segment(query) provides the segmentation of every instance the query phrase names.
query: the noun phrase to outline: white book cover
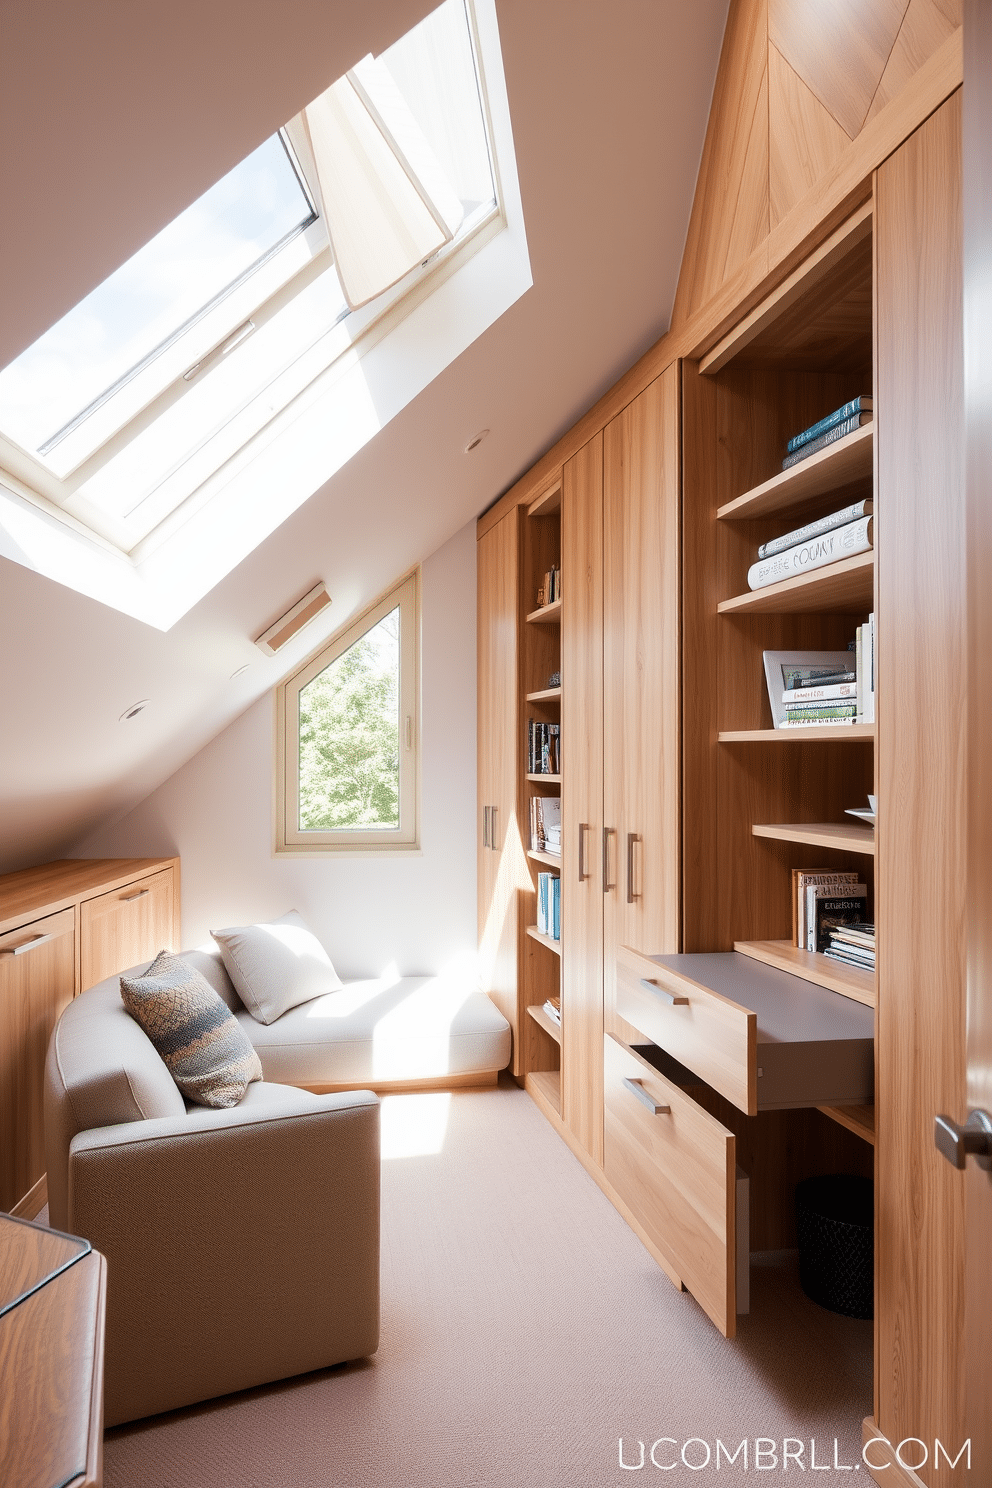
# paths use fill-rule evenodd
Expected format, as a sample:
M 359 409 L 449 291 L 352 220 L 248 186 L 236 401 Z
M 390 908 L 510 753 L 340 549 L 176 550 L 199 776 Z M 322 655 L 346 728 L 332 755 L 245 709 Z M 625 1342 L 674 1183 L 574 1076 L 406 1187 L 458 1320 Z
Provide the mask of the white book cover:
M 748 571 L 747 580 L 750 589 L 755 590 L 870 550 L 872 543 L 872 517 L 868 516 L 799 544 L 783 552 L 754 563 Z

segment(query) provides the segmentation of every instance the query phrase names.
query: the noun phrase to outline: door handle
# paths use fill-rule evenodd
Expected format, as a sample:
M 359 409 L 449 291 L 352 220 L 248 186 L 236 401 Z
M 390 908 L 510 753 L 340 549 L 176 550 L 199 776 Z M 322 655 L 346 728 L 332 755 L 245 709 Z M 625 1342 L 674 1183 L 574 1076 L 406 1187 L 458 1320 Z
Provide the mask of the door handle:
M 14 957 L 30 951 L 55 938 L 51 933 L 42 933 L 34 936 L 16 945 L 0 948 L 0 956 L 7 957 Z
M 489 823 L 490 807 L 486 804 L 483 808 L 483 846 L 485 850 L 490 846 L 489 835 Z
M 634 833 L 627 833 L 627 887 L 626 900 L 628 904 L 632 904 L 641 896 L 634 893 L 633 883 L 634 871 L 633 859 L 634 855 L 634 844 L 641 840 L 639 835 Z
M 969 1154 L 977 1157 L 981 1165 L 987 1169 L 992 1168 L 992 1116 L 980 1109 L 972 1110 L 965 1125 L 961 1127 L 946 1115 L 936 1115 L 934 1127 L 934 1140 L 938 1150 L 956 1169 L 964 1169 Z
M 590 829 L 589 823 L 578 823 L 578 879 L 580 883 L 587 880 L 590 876 L 585 867 L 585 835 Z
M 688 997 L 672 993 L 655 980 L 647 978 L 641 978 L 641 986 L 672 1006 L 690 1006 L 690 1001 Z
M 490 841 L 489 845 L 492 850 L 497 850 L 496 835 L 496 829 L 497 807 L 494 805 L 490 807 Z
M 657 1102 L 644 1087 L 642 1081 L 638 1079 L 624 1077 L 622 1082 L 624 1087 L 643 1105 L 654 1115 L 670 1113 L 671 1109 L 669 1104 Z
M 126 903 L 133 902 L 149 894 L 149 889 L 145 888 L 127 896 L 121 896 L 119 902 Z
M 604 827 L 603 832 L 602 857 L 603 892 L 607 893 L 616 887 L 615 882 L 611 883 L 609 876 L 609 839 L 616 835 L 615 829 Z

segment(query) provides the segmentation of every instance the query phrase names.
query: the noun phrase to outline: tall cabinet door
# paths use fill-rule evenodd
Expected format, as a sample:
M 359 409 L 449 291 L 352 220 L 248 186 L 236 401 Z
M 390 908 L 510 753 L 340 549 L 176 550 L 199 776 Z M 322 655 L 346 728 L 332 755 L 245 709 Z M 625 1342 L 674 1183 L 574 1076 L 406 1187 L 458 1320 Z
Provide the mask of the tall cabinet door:
M 655 954 L 679 950 L 680 882 L 679 480 L 680 470 L 678 366 L 674 363 L 604 429 L 604 752 L 604 981 L 607 1031 L 627 1032 L 615 1019 L 615 955 L 621 945 Z
M 603 820 L 603 435 L 599 434 L 564 466 L 562 502 L 562 571 L 564 576 L 561 625 L 562 729 L 565 751 L 562 790 L 563 835 L 562 886 L 563 961 L 562 966 L 562 1117 L 574 1136 L 597 1163 L 603 1162 L 603 911 L 601 848 Z
M 478 554 L 478 891 L 480 984 L 507 1019 L 513 1030 L 515 1072 L 520 1048 L 517 1001 L 517 928 L 520 843 L 516 820 L 518 516 L 515 509 L 477 541 Z

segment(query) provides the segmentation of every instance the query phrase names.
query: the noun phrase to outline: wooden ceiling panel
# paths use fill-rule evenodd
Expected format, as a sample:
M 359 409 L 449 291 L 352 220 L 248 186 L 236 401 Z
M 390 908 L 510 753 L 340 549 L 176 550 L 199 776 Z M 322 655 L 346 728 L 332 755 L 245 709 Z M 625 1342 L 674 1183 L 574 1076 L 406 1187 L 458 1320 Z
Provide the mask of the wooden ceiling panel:
M 865 122 L 869 122 L 909 81 L 913 74 L 923 65 L 962 22 L 962 0 L 911 0 Z
M 769 114 L 769 201 L 770 225 L 774 227 L 834 163 L 849 142 L 848 135 L 781 55 L 774 45 L 770 44 L 768 68 Z
M 861 130 L 905 16 L 909 0 L 768 0 L 768 36 L 773 44 L 852 140 Z

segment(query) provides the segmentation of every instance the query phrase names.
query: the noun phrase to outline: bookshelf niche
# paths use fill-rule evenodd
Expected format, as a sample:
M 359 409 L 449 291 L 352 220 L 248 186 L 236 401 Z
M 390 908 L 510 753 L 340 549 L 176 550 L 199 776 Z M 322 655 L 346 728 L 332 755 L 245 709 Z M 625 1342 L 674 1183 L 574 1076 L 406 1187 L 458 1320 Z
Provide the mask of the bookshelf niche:
M 868 893 L 865 919 L 875 921 L 875 830 L 845 812 L 862 807 L 876 790 L 875 723 L 774 728 L 763 662 L 764 651 L 846 651 L 858 628 L 877 610 L 874 549 L 751 591 L 746 578 L 760 545 L 874 494 L 874 418 L 820 451 L 782 470 L 788 439 L 861 394 L 874 395 L 873 350 L 872 206 L 869 201 L 767 300 L 699 361 L 683 363 L 684 505 L 683 831 L 686 850 L 683 881 L 684 951 L 737 951 L 874 1008 L 875 973 L 793 944 L 793 872 L 856 872 Z M 856 1118 L 823 1108 L 840 1140 L 858 1138 L 847 1154 L 849 1169 L 871 1173 L 872 1109 L 859 1108 Z
M 529 505 L 522 525 L 520 659 L 520 737 L 518 743 L 518 816 L 530 884 L 524 895 L 520 1001 L 526 1012 L 520 1032 L 524 1043 L 524 1066 L 540 1097 L 558 1115 L 561 1110 L 560 1070 L 561 1026 L 545 1008 L 551 1000 L 561 1009 L 561 940 L 538 925 L 540 877 L 547 874 L 559 894 L 561 856 L 532 843 L 532 798 L 561 798 L 561 769 L 543 767 L 559 763 L 554 757 L 542 758 L 541 733 L 557 730 L 559 758 L 561 745 L 561 519 L 562 487 L 560 479 Z M 548 576 L 554 571 L 557 579 L 549 585 Z

